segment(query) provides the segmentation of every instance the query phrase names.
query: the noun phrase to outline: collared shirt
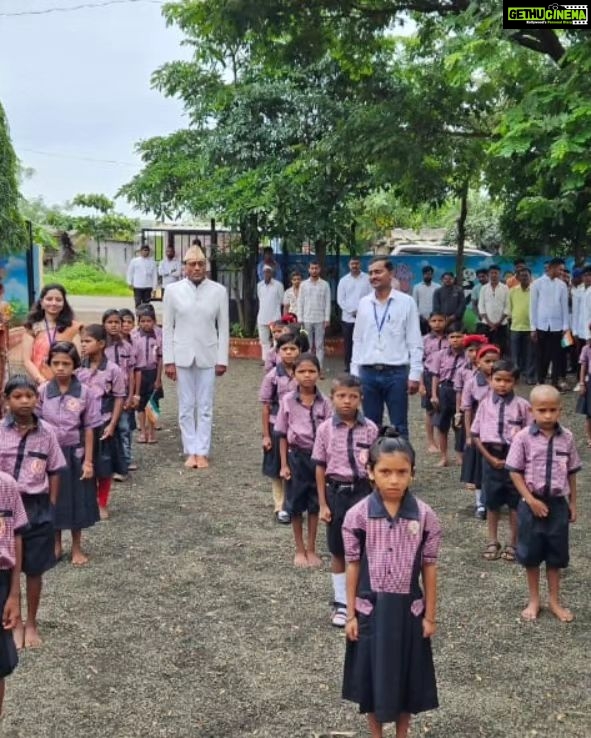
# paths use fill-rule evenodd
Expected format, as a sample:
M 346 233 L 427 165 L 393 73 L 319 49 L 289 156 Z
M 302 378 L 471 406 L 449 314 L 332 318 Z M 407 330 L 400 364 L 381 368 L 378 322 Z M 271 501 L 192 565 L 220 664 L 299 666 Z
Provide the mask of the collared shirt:
M 438 334 L 431 332 L 423 337 L 424 359 L 424 369 L 429 372 L 433 373 L 433 366 L 436 354 L 449 346 L 447 336 Z
M 264 364 L 264 373 L 266 374 L 272 369 L 278 365 L 281 361 L 274 346 L 268 351 Z
M 361 271 L 358 276 L 355 277 L 350 273 L 344 276 L 339 280 L 337 288 L 337 303 L 341 309 L 342 313 L 342 322 L 355 323 L 355 315 L 357 311 L 360 299 L 371 292 L 371 287 L 368 275 Z
M 158 268 L 158 273 L 162 280 L 162 285 L 165 287 L 181 279 L 182 275 L 182 266 L 180 260 L 175 258 L 171 259 L 166 258 L 159 263 Z
M 407 491 L 402 501 L 397 515 L 391 519 L 378 492 L 374 492 L 351 508 L 346 514 L 342 528 L 346 562 L 357 562 L 364 558 L 367 562 L 368 581 L 364 583 L 362 574 L 357 594 L 356 609 L 366 614 L 371 613 L 372 605 L 369 597 L 378 592 L 409 594 L 413 583 L 413 572 L 416 558 L 420 555 L 422 564 L 433 564 L 437 562 L 441 542 L 442 530 L 438 518 L 430 507 Z
M 428 319 L 433 311 L 433 297 L 436 290 L 440 288 L 441 285 L 435 282 L 432 282 L 428 285 L 423 281 L 413 286 L 412 296 L 417 305 L 419 315 L 426 319 Z
M 319 426 L 313 448 L 312 457 L 316 464 L 325 467 L 327 476 L 333 476 L 342 481 L 352 481 L 356 479 L 367 477 L 367 464 L 369 456 L 369 449 L 378 437 L 378 427 L 359 412 L 353 426 L 349 426 L 335 413 L 331 418 L 326 420 Z
M 381 364 L 397 366 L 410 366 L 409 379 L 418 382 L 422 374 L 423 344 L 416 304 L 410 296 L 397 290 L 392 290 L 387 301 L 383 303 L 377 300 L 374 292 L 362 298 L 359 305 L 353 335 L 353 350 L 351 366 L 351 374 L 359 375 L 359 366 Z
M 464 384 L 461 394 L 460 407 L 461 410 L 470 410 L 474 411 L 483 399 L 490 391 L 490 385 L 488 379 L 481 371 L 477 370 Z
M 530 405 L 528 401 L 512 392 L 503 398 L 491 390 L 480 402 L 471 429 L 472 435 L 478 436 L 483 443 L 490 443 L 507 445 L 511 444 L 516 434 L 523 428 L 530 424 L 532 419 Z
M 584 284 L 581 284 L 571 289 L 571 301 L 572 305 L 571 316 L 571 327 L 573 334 L 583 339 L 586 335 L 585 316 L 585 296 L 586 290 Z
M 86 429 L 101 427 L 102 421 L 100 402 L 77 378 L 73 377 L 69 387 L 63 395 L 56 380 L 52 380 L 43 384 L 39 389 L 39 395 L 37 407 L 40 417 L 52 427 L 56 434 L 60 447 L 80 446 L 84 443 L 83 434 Z
M 507 324 L 507 317 L 510 311 L 509 306 L 509 290 L 506 284 L 500 283 L 494 287 L 490 282 L 483 286 L 480 292 L 478 303 L 478 310 L 480 315 L 487 318 L 491 323 L 505 325 Z
M 270 405 L 270 421 L 275 422 L 281 400 L 288 393 L 297 390 L 297 383 L 294 376 L 288 372 L 285 366 L 281 362 L 275 367 L 270 369 L 263 379 L 260 389 L 259 396 L 259 402 Z
M 513 440 L 506 460 L 505 469 L 523 474 L 527 488 L 534 494 L 556 497 L 565 497 L 569 495 L 568 477 L 581 469 L 581 463 L 571 431 L 558 425 L 551 436 L 546 436 L 534 422 L 529 427 L 519 431 Z
M 127 283 L 137 289 L 156 289 L 157 285 L 157 266 L 155 260 L 151 257 L 145 257 L 139 256 L 132 258 L 128 266 L 127 275 Z
M 101 404 L 102 419 L 104 423 L 108 422 L 112 415 L 115 398 L 123 398 L 127 396 L 123 372 L 119 367 L 104 356 L 98 367 L 94 369 L 83 365 L 75 373 L 82 384 L 86 385 Z
M 464 364 L 455 374 L 453 382 L 453 386 L 456 393 L 461 393 L 466 383 L 471 380 L 476 370 L 475 366 L 466 360 Z
M 463 349 L 456 353 L 451 347 L 447 347 L 438 352 L 434 357 L 433 362 L 433 374 L 437 376 L 441 382 L 454 382 L 456 375 L 466 365 L 466 360 Z
M 262 325 L 267 325 L 280 319 L 284 295 L 284 288 L 282 284 L 275 279 L 271 279 L 268 283 L 263 280 L 258 282 L 257 287 L 257 295 L 259 306 L 257 317 L 257 324 Z
M 48 476 L 56 473 L 67 465 L 56 435 L 52 427 L 44 421 L 35 417 L 35 426 L 24 435 L 19 432 L 14 417 L 9 413 L 0 424 L 0 471 L 4 471 L 15 479 L 19 493 L 28 495 L 43 494 L 48 492 L 49 482 Z
M 124 376 L 126 391 L 129 392 L 129 386 L 133 371 L 135 370 L 137 361 L 135 345 L 133 341 L 121 340 L 108 345 L 105 349 L 105 354 L 108 360 L 120 367 Z
M 530 315 L 532 330 L 549 331 L 557 332 L 567 330 L 569 326 L 568 291 L 565 283 L 558 277 L 551 279 L 548 275 L 544 275 L 532 283 L 530 287 Z
M 281 265 L 276 261 L 274 259 L 271 265 L 274 267 L 273 278 L 279 282 L 283 283 L 283 277 Z M 257 266 L 257 280 L 260 281 L 263 279 L 263 271 L 265 263 L 262 259 Z
M 289 446 L 293 446 L 306 451 L 312 451 L 317 430 L 320 424 L 332 415 L 332 407 L 330 401 L 317 390 L 312 406 L 308 407 L 301 402 L 299 389 L 285 395 L 281 401 L 274 428 L 276 434 L 286 438 Z
M 162 333 L 155 330 L 151 332 L 145 332 L 140 329 L 132 339 L 135 356 L 135 369 L 156 369 L 162 356 Z
M 471 290 L 470 297 L 471 302 L 477 309 L 479 297 L 481 290 L 484 285 L 481 282 L 477 281 L 474 285 Z
M 15 549 L 15 535 L 20 535 L 26 527 L 28 522 L 16 481 L 7 473 L 0 471 L 0 570 L 10 570 L 14 568 L 16 562 Z
M 320 278 L 314 281 L 310 278 L 303 281 L 300 287 L 297 316 L 299 320 L 308 323 L 312 323 L 329 322 L 331 313 L 331 296 L 329 283 Z
M 456 285 L 447 286 L 443 285 L 434 292 L 433 301 L 433 311 L 448 317 L 452 316 L 458 321 L 462 319 L 466 308 L 466 299 L 462 288 Z
M 589 344 L 585 344 L 582 349 L 579 358 L 579 364 L 584 367 L 585 375 L 589 375 L 591 367 L 591 347 Z
M 299 289 L 297 295 L 293 287 L 289 287 L 284 293 L 283 302 L 283 306 L 288 310 L 286 311 L 298 317 L 298 311 Z
M 511 330 L 518 332 L 531 332 L 530 307 L 530 289 L 529 285 L 525 290 L 520 286 L 512 288 L 509 292 L 509 308 L 511 319 Z

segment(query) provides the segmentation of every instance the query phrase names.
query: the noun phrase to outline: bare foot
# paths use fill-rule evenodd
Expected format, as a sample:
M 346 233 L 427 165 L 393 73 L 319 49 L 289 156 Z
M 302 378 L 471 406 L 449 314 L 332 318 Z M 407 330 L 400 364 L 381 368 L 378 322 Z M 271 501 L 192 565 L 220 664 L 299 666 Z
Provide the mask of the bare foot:
M 521 613 L 521 617 L 524 621 L 528 622 L 532 622 L 537 620 L 540 612 L 540 608 L 539 604 L 534 602 L 530 602 L 527 606 Z
M 563 607 L 557 603 L 549 602 L 549 608 L 551 612 L 560 622 L 569 623 L 574 620 L 574 614 L 568 609 Z
M 54 549 L 54 553 L 56 562 L 59 562 L 62 558 L 63 554 L 63 550 L 61 545 L 56 545 Z
M 26 624 L 25 629 L 25 637 L 24 644 L 25 648 L 39 648 L 42 644 L 42 640 L 39 635 L 36 625 Z
M 187 468 L 197 468 L 197 459 L 195 455 L 189 455 L 183 465 Z
M 209 466 L 209 462 L 207 456 L 197 455 L 196 458 L 196 464 L 197 468 L 202 469 L 208 468 Z
M 305 552 L 297 552 L 294 557 L 294 566 L 297 568 L 308 568 L 309 564 L 307 556 Z
M 87 556 L 81 552 L 73 552 L 71 557 L 71 561 L 72 565 L 77 566 L 83 566 L 87 564 L 89 560 Z
M 107 508 L 105 507 L 99 507 L 99 514 L 100 520 L 105 520 L 109 519 L 109 513 Z
M 19 620 L 18 624 L 15 627 L 12 632 L 13 638 L 17 651 L 23 650 L 24 646 L 25 632 L 23 623 Z
M 430 444 L 428 447 L 428 453 L 433 454 L 440 453 L 440 450 L 437 445 L 433 444 Z
M 447 467 L 449 464 L 449 462 L 447 458 L 442 458 L 436 465 L 436 467 L 443 468 L 443 467 Z
M 321 558 L 313 550 L 312 552 L 308 551 L 306 555 L 307 563 L 308 561 L 308 566 L 313 568 L 317 568 L 321 567 L 323 563 Z

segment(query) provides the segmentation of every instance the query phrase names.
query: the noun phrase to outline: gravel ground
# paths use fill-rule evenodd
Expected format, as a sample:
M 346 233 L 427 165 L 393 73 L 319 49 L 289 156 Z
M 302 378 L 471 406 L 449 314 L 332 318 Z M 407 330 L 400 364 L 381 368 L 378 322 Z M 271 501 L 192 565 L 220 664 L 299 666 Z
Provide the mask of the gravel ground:
M 64 562 L 48 575 L 39 619 L 45 644 L 42 650 L 25 652 L 17 671 L 8 681 L 6 717 L 0 730 L 2 736 L 104 736 L 169 736 L 289 738 L 365 735 L 365 720 L 339 698 L 344 636 L 328 624 L 329 572 L 293 570 L 290 530 L 273 524 L 270 489 L 260 474 L 258 386 L 261 370 L 256 362 L 233 362 L 228 376 L 218 383 L 213 465 L 208 471 L 189 472 L 182 469 L 173 390 L 169 386 L 158 447 L 137 446 L 139 468 L 131 482 L 115 486 L 111 520 L 96 527 L 86 537 L 92 564 L 79 570 Z M 578 615 L 573 625 L 561 625 L 544 612 L 537 624 L 520 623 L 519 612 L 525 601 L 525 582 L 520 567 L 503 562 L 484 562 L 479 554 L 485 539 L 485 525 L 471 518 L 470 497 L 460 488 L 458 468 L 436 470 L 425 452 L 417 400 L 412 401 L 412 432 L 418 452 L 417 492 L 438 511 L 446 530 L 440 569 L 439 632 L 434 643 L 442 708 L 413 722 L 413 736 L 512 738 L 532 736 L 587 738 L 591 735 L 589 559 L 589 465 L 580 476 L 580 519 L 572 531 L 572 563 L 564 583 L 565 599 Z M 573 416 L 574 395 L 566 396 L 568 425 L 578 432 L 585 461 L 583 418 Z

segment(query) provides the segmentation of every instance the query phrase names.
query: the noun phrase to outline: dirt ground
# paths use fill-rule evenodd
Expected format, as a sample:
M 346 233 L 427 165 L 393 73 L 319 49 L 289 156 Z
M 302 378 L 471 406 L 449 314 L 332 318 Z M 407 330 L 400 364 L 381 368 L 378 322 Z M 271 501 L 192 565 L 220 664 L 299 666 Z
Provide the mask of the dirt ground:
M 290 530 L 273 523 L 270 488 L 260 474 L 258 386 L 261 370 L 256 362 L 233 362 L 228 375 L 218 384 L 212 469 L 190 473 L 182 468 L 173 389 L 168 389 L 158 447 L 136 446 L 140 469 L 129 483 L 115 485 L 111 520 L 96 527 L 85 537 L 92 564 L 79 570 L 63 562 L 47 576 L 40 617 L 44 648 L 24 653 L 19 668 L 8 681 L 6 712 L 0 734 L 8 737 L 151 736 L 197 736 L 201 738 L 316 738 L 333 735 L 365 736 L 365 720 L 339 698 L 344 634 L 328 625 L 329 571 L 294 571 Z M 458 483 L 458 467 L 437 471 L 425 452 L 418 401 L 412 401 L 412 435 L 418 451 L 417 491 L 439 514 L 446 529 L 440 569 L 439 632 L 434 642 L 441 708 L 414 720 L 412 736 L 520 738 L 532 737 L 588 738 L 591 734 L 591 691 L 589 687 L 591 550 L 589 488 L 590 471 L 581 417 L 573 417 L 574 393 L 566 396 L 568 425 L 577 431 L 586 468 L 580 476 L 579 522 L 572 529 L 572 563 L 564 583 L 565 599 L 578 615 L 573 625 L 561 625 L 544 612 L 536 625 L 519 622 L 525 595 L 524 576 L 516 564 L 482 561 L 479 553 L 485 538 L 485 524 L 471 518 L 470 499 Z M 323 536 L 320 546 L 328 563 Z

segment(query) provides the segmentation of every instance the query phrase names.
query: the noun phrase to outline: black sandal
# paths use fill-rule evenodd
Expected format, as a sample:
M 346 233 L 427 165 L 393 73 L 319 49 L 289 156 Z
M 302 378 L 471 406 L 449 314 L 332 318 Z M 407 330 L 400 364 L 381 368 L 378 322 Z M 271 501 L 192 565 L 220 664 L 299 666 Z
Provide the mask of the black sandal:
M 486 547 L 482 555 L 483 558 L 488 561 L 491 561 L 499 559 L 501 555 L 501 546 L 499 542 L 490 542 Z

